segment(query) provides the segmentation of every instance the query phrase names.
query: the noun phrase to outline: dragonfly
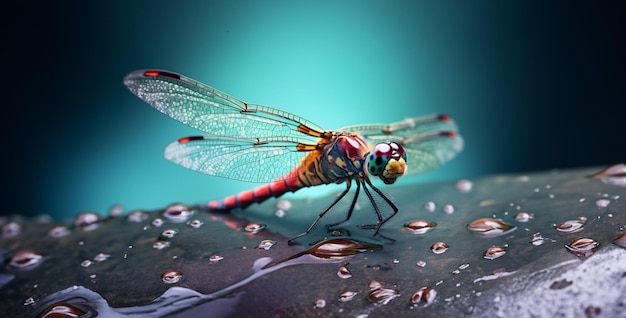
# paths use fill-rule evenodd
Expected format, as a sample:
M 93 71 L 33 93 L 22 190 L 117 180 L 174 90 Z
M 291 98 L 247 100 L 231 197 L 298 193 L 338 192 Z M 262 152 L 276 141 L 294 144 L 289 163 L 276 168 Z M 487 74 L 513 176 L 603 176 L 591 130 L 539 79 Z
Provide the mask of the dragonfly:
M 164 151 L 165 158 L 186 168 L 209 175 L 264 184 L 255 188 L 208 203 L 209 210 L 227 210 L 241 208 L 308 187 L 326 184 L 345 184 L 345 189 L 324 209 L 316 217 L 307 230 L 288 241 L 290 242 L 309 233 L 326 213 L 345 197 L 354 183 L 356 190 L 344 220 L 327 226 L 328 229 L 350 220 L 362 187 L 377 216 L 377 223 L 361 226 L 373 230 L 376 237 L 383 225 L 398 213 L 398 207 L 370 181 L 376 176 L 386 184 L 393 184 L 400 176 L 419 173 L 439 166 L 455 157 L 463 148 L 463 140 L 454 121 L 447 115 L 438 114 L 411 118 L 388 124 L 364 124 L 348 126 L 335 130 L 325 130 L 308 120 L 289 112 L 267 106 L 246 102 L 186 76 L 165 70 L 137 70 L 124 77 L 124 85 L 134 94 L 162 113 L 208 135 L 183 137 L 169 144 Z M 381 211 L 370 189 L 386 202 L 392 211 L 387 217 Z

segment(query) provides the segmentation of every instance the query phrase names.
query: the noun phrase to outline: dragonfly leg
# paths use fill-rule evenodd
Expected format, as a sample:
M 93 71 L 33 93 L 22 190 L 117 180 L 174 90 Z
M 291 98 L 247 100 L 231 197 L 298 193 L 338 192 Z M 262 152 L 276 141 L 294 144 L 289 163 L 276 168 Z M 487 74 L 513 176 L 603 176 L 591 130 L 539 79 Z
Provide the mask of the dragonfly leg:
M 386 196 L 378 188 L 373 185 L 369 179 L 366 178 L 364 179 L 367 184 L 362 184 L 365 192 L 373 206 L 377 215 L 379 221 L 375 224 L 362 225 L 361 228 L 370 229 L 375 229 L 374 236 L 379 235 L 379 231 L 381 226 L 397 214 L 398 210 L 397 206 Z M 386 218 L 384 218 L 380 211 L 371 194 L 367 188 L 368 184 L 380 197 L 384 199 L 387 204 L 391 207 L 393 211 L 391 215 Z
M 288 244 L 291 245 L 293 240 L 294 240 L 303 236 L 309 233 L 326 213 L 340 201 L 342 200 L 344 196 L 348 193 L 351 187 L 351 181 L 349 178 L 346 182 L 346 189 L 329 205 L 320 213 L 306 231 L 288 240 Z
M 397 214 L 399 209 L 398 208 L 383 192 L 373 185 L 369 179 L 365 179 L 365 180 L 370 187 L 391 207 L 393 211 L 392 214 L 385 219 L 380 223 L 379 227 L 381 226 Z
M 327 228 L 331 228 L 348 221 L 351 217 L 355 207 L 360 191 L 361 186 L 360 182 L 355 183 L 357 186 L 354 197 L 351 204 L 346 217 L 344 220 L 326 225 Z

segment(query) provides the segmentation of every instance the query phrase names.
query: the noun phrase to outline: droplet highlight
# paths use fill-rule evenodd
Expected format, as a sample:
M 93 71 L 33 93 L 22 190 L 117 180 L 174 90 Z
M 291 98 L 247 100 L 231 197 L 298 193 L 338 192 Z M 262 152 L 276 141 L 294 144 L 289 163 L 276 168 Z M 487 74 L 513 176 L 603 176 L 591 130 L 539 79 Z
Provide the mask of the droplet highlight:
M 405 228 L 413 234 L 424 234 L 432 230 L 433 230 L 436 225 L 436 223 L 423 220 L 413 220 L 415 221 L 411 221 L 404 224 L 404 228 Z
M 507 224 L 502 221 L 497 219 L 487 218 L 482 218 L 474 221 L 467 225 L 467 227 L 470 231 L 479 236 L 484 237 L 490 238 L 500 236 L 515 231 L 516 227 Z

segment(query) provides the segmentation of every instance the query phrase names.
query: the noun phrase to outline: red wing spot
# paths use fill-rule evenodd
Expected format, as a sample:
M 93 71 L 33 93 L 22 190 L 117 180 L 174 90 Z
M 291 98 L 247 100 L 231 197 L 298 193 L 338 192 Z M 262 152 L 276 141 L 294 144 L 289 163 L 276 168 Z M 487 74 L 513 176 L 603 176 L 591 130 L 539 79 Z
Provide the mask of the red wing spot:
M 179 144 L 180 143 L 185 143 L 193 141 L 205 140 L 203 136 L 187 136 L 189 137 L 185 137 L 178 139 Z
M 448 115 L 442 114 L 438 116 L 440 118 L 438 119 L 446 122 L 450 120 L 450 117 Z
M 155 77 L 159 75 L 159 72 L 157 71 L 148 71 L 144 72 L 144 75 L 150 77 Z
M 448 131 L 446 132 L 442 132 L 441 135 L 446 136 L 452 138 L 456 137 L 456 132 L 452 131 Z
M 161 76 L 175 79 L 180 80 L 180 75 L 173 73 L 165 71 L 159 71 L 149 70 L 151 71 L 146 71 L 144 72 L 144 76 L 151 77 L 157 77 Z

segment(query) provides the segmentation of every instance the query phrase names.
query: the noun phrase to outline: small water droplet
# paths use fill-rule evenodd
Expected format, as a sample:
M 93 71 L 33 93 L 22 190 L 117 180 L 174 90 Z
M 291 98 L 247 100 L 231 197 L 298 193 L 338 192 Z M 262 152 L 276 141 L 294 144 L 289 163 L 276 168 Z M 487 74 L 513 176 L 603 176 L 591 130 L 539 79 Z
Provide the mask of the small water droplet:
M 35 302 L 34 298 L 32 297 L 30 297 L 26 299 L 23 304 L 25 306 L 29 306 L 34 304 Z
M 174 223 L 181 223 L 186 222 L 193 213 L 193 209 L 186 205 L 177 203 L 178 204 L 171 204 L 163 211 L 162 215 L 169 220 Z
M 81 262 L 81 266 L 83 267 L 87 267 L 91 266 L 93 262 L 90 260 L 85 260 Z
M 567 233 L 572 233 L 577 232 L 582 230 L 586 222 L 582 219 L 578 219 L 576 220 L 569 220 L 562 223 L 556 226 L 555 227 L 556 230 L 560 232 Z
M 621 247 L 626 248 L 626 233 L 624 233 L 614 239 L 613 241 L 613 245 L 614 244 Z
M 11 258 L 9 264 L 11 268 L 21 270 L 29 270 L 34 268 L 38 266 L 43 260 L 43 256 L 31 250 L 22 250 L 15 253 Z
M 222 255 L 218 254 L 214 254 L 209 257 L 209 261 L 212 262 L 217 262 L 222 260 L 225 258 Z
M 392 264 L 397 264 L 401 261 L 400 260 L 396 258 L 392 258 L 391 261 Z
M 471 181 L 464 179 L 457 181 L 456 186 L 457 188 L 460 192 L 465 193 L 470 192 L 473 186 L 473 185 Z
M 169 270 L 165 272 L 161 275 L 161 277 L 162 281 L 167 284 L 172 284 L 177 283 L 181 280 L 183 276 L 182 272 L 175 270 Z
M 606 199 L 598 199 L 596 202 L 596 206 L 601 208 L 605 208 L 610 204 L 610 200 Z
M 191 227 L 197 229 L 201 227 L 204 223 L 203 221 L 196 219 L 192 220 L 186 223 Z
M 112 255 L 102 253 L 98 253 L 94 258 L 94 261 L 101 262 L 106 260 Z
M 504 247 L 502 247 L 495 246 L 487 249 L 483 254 L 483 258 L 491 260 L 493 260 L 502 256 L 505 255 L 506 251 Z
M 274 214 L 275 216 L 279 218 L 283 218 L 286 214 L 285 210 L 279 209 L 277 209 Z
M 244 226 L 244 231 L 253 234 L 255 234 L 259 232 L 265 228 L 266 226 L 263 224 L 252 222 L 249 223 Z
M 288 200 L 279 200 L 276 204 L 276 208 L 280 210 L 287 211 L 292 207 L 292 203 Z
M 81 317 L 87 313 L 71 304 L 67 303 L 58 303 L 50 306 L 45 309 L 40 315 L 40 317 L 45 318 L 64 318 Z
M 357 292 L 353 291 L 346 291 L 341 294 L 338 300 L 341 302 L 347 302 L 352 300 L 357 294 Z
M 389 288 L 376 288 L 369 293 L 367 298 L 369 302 L 378 305 L 386 305 L 392 300 L 400 296 L 400 292 L 397 290 Z
M 326 302 L 325 299 L 319 298 L 317 298 L 314 302 L 314 308 L 324 308 L 326 306 Z
M 458 268 L 460 270 L 464 270 L 470 267 L 470 264 L 468 263 L 463 263 L 465 264 L 461 264 Z
M 168 247 L 169 247 L 170 243 L 165 241 L 155 241 L 153 244 L 153 248 L 158 250 L 162 250 Z
M 337 272 L 337 276 L 343 279 L 346 279 L 352 277 L 352 274 L 348 268 L 344 265 L 339 268 Z
M 162 232 L 161 233 L 161 238 L 166 239 L 170 239 L 174 237 L 178 232 L 178 230 L 176 229 L 167 229 Z
M 600 243 L 590 238 L 578 238 L 570 243 L 565 245 L 568 251 L 572 253 L 580 258 L 586 258 L 590 256 L 600 247 Z
M 404 227 L 408 230 L 413 234 L 424 234 L 432 230 L 436 225 L 436 223 L 423 220 L 413 220 L 415 221 L 411 221 L 404 224 Z
M 11 238 L 16 236 L 20 234 L 22 230 L 22 226 L 19 224 L 15 222 L 10 222 L 2 226 L 2 237 L 7 238 Z
M 535 246 L 539 246 L 541 245 L 546 241 L 540 233 L 536 233 L 532 235 L 534 236 L 533 237 L 530 242 L 532 244 Z
M 49 236 L 53 238 L 58 238 L 66 236 L 70 234 L 71 234 L 71 232 L 67 226 L 57 226 L 53 228 L 48 232 L 48 234 Z
M 138 223 L 145 221 L 149 216 L 148 215 L 148 214 L 142 211 L 136 210 L 138 211 L 133 211 L 128 214 L 127 219 L 129 222 Z
M 331 259 L 338 258 L 343 258 L 367 251 L 382 248 L 382 245 L 377 243 L 367 243 L 353 239 L 339 238 L 319 242 L 315 245 L 305 252 L 309 254 L 321 258 Z
M 508 233 L 516 229 L 516 227 L 507 224 L 500 220 L 489 218 L 482 218 L 478 219 L 467 225 L 467 228 L 472 232 L 479 236 L 486 237 L 490 238 L 500 236 Z
M 449 247 L 449 245 L 444 242 L 436 242 L 430 247 L 431 251 L 436 254 L 441 254 L 445 252 L 446 252 Z
M 81 228 L 85 231 L 90 231 L 95 229 L 98 227 L 98 223 L 102 221 L 102 217 L 98 214 L 94 212 L 84 212 L 77 215 L 74 220 L 74 226 Z
M 109 209 L 108 212 L 110 216 L 117 217 L 122 215 L 124 211 L 124 209 L 123 205 L 119 204 L 114 204 L 116 205 L 112 205 Z
M 159 218 L 156 218 L 152 221 L 152 225 L 156 227 L 161 227 L 164 223 L 163 219 Z
M 424 205 L 424 209 L 425 209 L 430 212 L 433 212 L 436 208 L 436 204 L 434 202 L 430 201 L 428 202 Z
M 429 287 L 423 287 L 420 289 L 412 295 L 411 299 L 411 303 L 417 305 L 427 305 L 433 302 L 437 295 L 437 291 Z
M 416 265 L 420 267 L 424 267 L 426 266 L 426 262 L 422 260 L 418 260 L 417 262 L 416 260 Z
M 272 240 L 267 239 L 262 241 L 261 241 L 257 247 L 259 249 L 269 250 L 270 248 L 276 244 L 276 242 Z
M 443 206 L 443 210 L 446 214 L 450 214 L 454 213 L 455 209 L 453 205 L 449 204 L 447 204 Z
M 521 222 L 527 222 L 534 217 L 530 214 L 526 212 L 520 212 L 516 214 L 515 219 L 516 221 Z

